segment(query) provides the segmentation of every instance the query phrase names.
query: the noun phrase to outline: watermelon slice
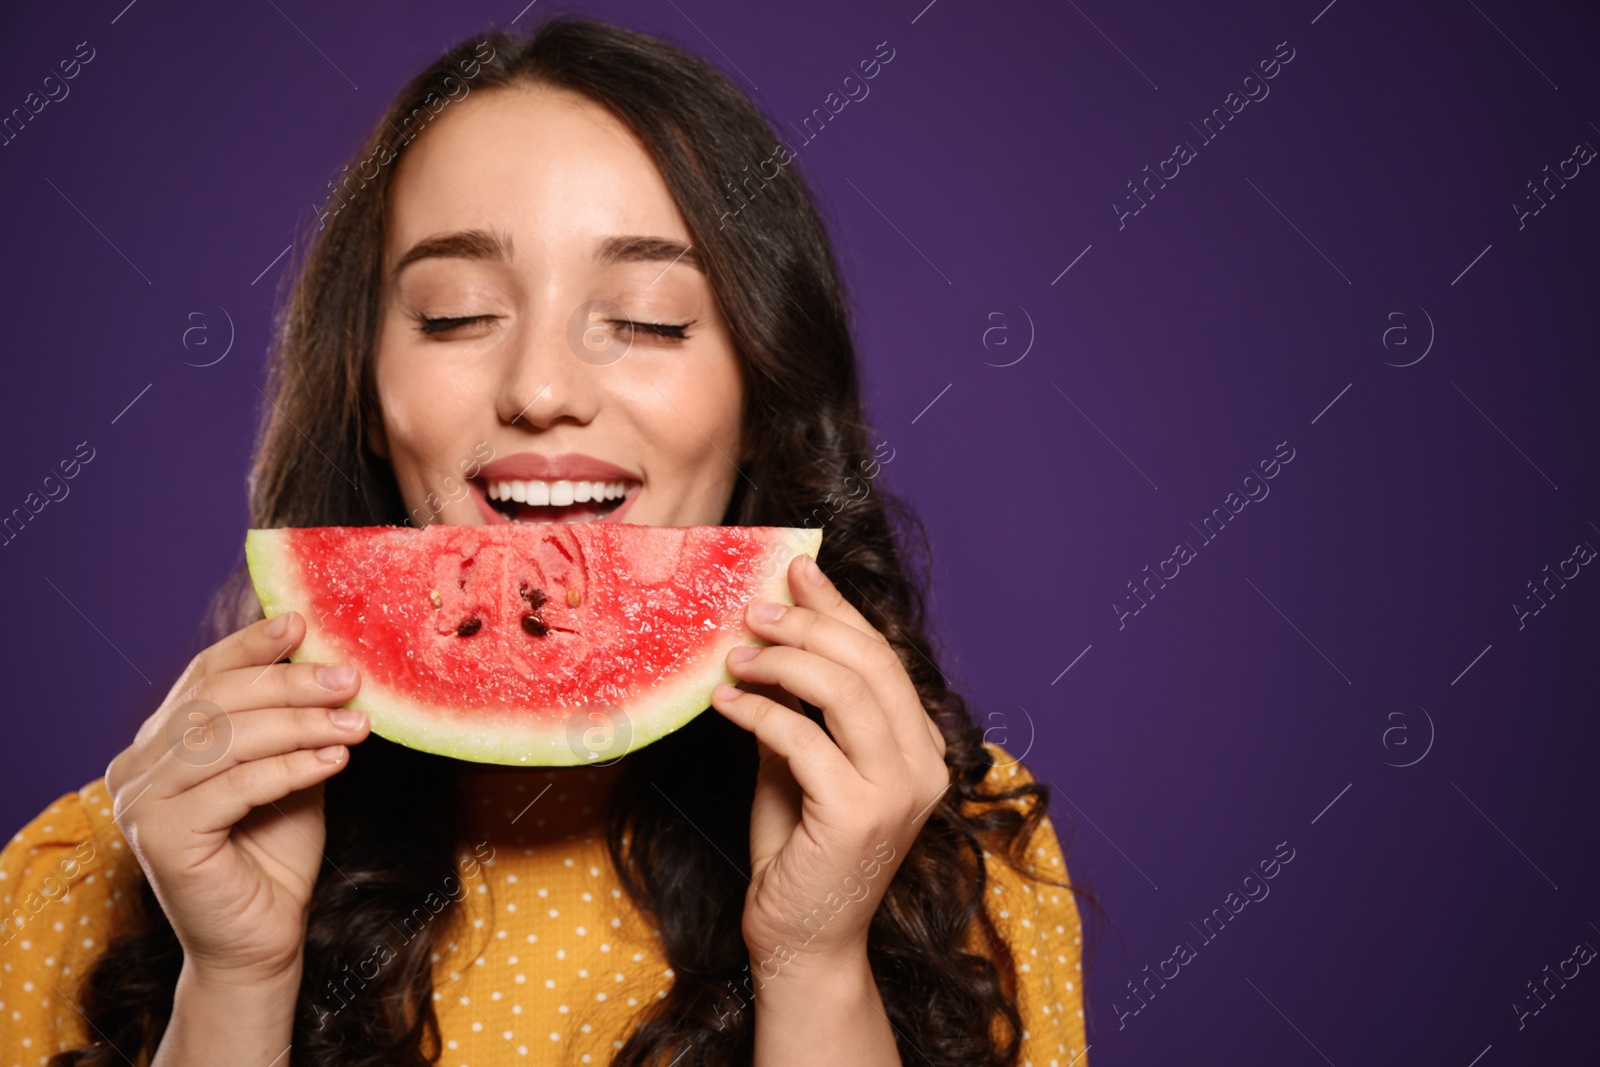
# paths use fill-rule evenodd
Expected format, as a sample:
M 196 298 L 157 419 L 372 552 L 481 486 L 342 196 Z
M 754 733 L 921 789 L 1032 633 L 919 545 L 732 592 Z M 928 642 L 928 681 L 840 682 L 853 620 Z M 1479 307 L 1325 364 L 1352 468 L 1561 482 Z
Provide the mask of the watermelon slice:
M 348 662 L 361 672 L 360 692 L 345 705 L 366 710 L 374 733 L 411 748 L 481 763 L 539 766 L 582 765 L 614 760 L 678 729 L 709 708 L 710 692 L 719 681 L 733 683 L 723 659 L 734 645 L 764 646 L 743 624 L 744 607 L 756 596 L 792 604 L 786 567 L 799 552 L 815 557 L 822 541 L 820 529 L 725 526 L 664 527 L 595 522 L 581 523 L 282 528 L 249 530 L 245 548 L 252 582 L 268 618 L 292 609 L 306 618 L 307 634 L 290 656 L 293 661 Z

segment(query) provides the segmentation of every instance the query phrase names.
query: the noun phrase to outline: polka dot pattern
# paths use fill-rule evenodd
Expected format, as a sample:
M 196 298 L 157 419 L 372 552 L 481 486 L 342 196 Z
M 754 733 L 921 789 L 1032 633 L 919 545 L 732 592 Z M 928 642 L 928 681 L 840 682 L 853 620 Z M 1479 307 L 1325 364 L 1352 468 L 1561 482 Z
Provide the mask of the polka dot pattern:
M 1082 990 L 1082 929 L 1075 896 L 1069 889 L 1025 877 L 1002 858 L 986 849 L 983 854 L 989 888 L 985 905 L 1015 957 L 1018 973 L 1018 1005 L 1024 1032 L 1018 1062 L 1024 1067 L 1083 1067 L 1088 1064 Z M 1048 816 L 1042 820 L 1029 845 L 1028 864 L 1031 870 L 1046 878 L 1070 883 L 1057 835 Z M 987 791 L 1007 790 L 1034 781 L 1030 772 L 998 745 L 985 743 L 995 762 L 983 787 Z M 975 929 L 969 939 L 969 951 L 980 952 Z
M 644 1006 L 666 996 L 673 979 L 652 926 L 620 889 L 607 853 L 599 814 L 611 777 L 589 768 L 540 771 L 487 767 L 466 780 L 468 836 L 459 853 L 463 876 L 462 921 L 434 948 L 435 1007 L 445 1041 L 443 1067 L 489 1067 L 532 1062 L 608 1063 Z M 7 842 L 0 860 L 0 1067 L 33 1067 L 61 1049 L 85 1043 L 82 1020 L 70 1003 L 80 977 L 116 930 L 121 908 L 137 893 L 140 871 L 110 815 L 111 801 L 102 778 L 60 798 Z M 1084 1038 L 1079 914 L 1071 891 L 1031 881 L 986 850 L 985 862 L 991 888 L 986 904 L 1020 964 L 1018 998 L 1024 1026 L 1021 1064 L 1083 1067 Z M 1064 881 L 1067 876 L 1056 837 L 1047 819 L 1029 848 L 1036 871 Z M 988 788 L 1007 788 L 1032 778 L 998 746 L 988 745 L 996 760 Z

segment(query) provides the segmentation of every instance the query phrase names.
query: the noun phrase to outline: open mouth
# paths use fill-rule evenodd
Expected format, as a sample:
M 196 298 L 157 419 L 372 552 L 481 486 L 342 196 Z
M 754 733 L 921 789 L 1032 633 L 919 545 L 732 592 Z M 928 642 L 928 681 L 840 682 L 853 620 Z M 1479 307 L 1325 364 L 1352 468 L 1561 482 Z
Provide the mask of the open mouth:
M 627 480 L 605 481 L 484 480 L 474 479 L 473 486 L 483 492 L 488 509 L 502 521 L 536 524 L 605 521 L 631 501 L 641 483 Z

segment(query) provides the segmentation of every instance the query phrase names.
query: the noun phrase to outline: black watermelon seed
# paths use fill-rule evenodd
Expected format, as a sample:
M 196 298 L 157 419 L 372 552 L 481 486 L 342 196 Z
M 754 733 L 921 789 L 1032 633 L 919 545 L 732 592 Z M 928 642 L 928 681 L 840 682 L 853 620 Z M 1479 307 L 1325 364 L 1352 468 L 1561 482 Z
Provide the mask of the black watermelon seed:
M 465 637 L 469 637 L 477 633 L 481 629 L 482 621 L 479 617 L 471 617 L 460 624 L 456 632 L 458 636 Z
M 549 631 L 548 625 L 536 615 L 529 614 L 522 618 L 522 627 L 529 634 L 536 637 L 545 637 Z

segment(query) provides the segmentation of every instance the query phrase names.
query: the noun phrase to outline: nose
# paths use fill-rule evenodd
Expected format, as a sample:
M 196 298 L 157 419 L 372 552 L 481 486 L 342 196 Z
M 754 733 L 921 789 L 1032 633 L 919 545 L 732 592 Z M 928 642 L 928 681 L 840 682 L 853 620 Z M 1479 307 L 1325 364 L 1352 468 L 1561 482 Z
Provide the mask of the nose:
M 598 380 L 605 368 L 585 361 L 572 351 L 572 325 L 560 316 L 532 317 L 508 346 L 496 406 L 501 421 L 534 429 L 544 429 L 564 421 L 586 425 L 598 414 L 602 399 L 602 383 Z

